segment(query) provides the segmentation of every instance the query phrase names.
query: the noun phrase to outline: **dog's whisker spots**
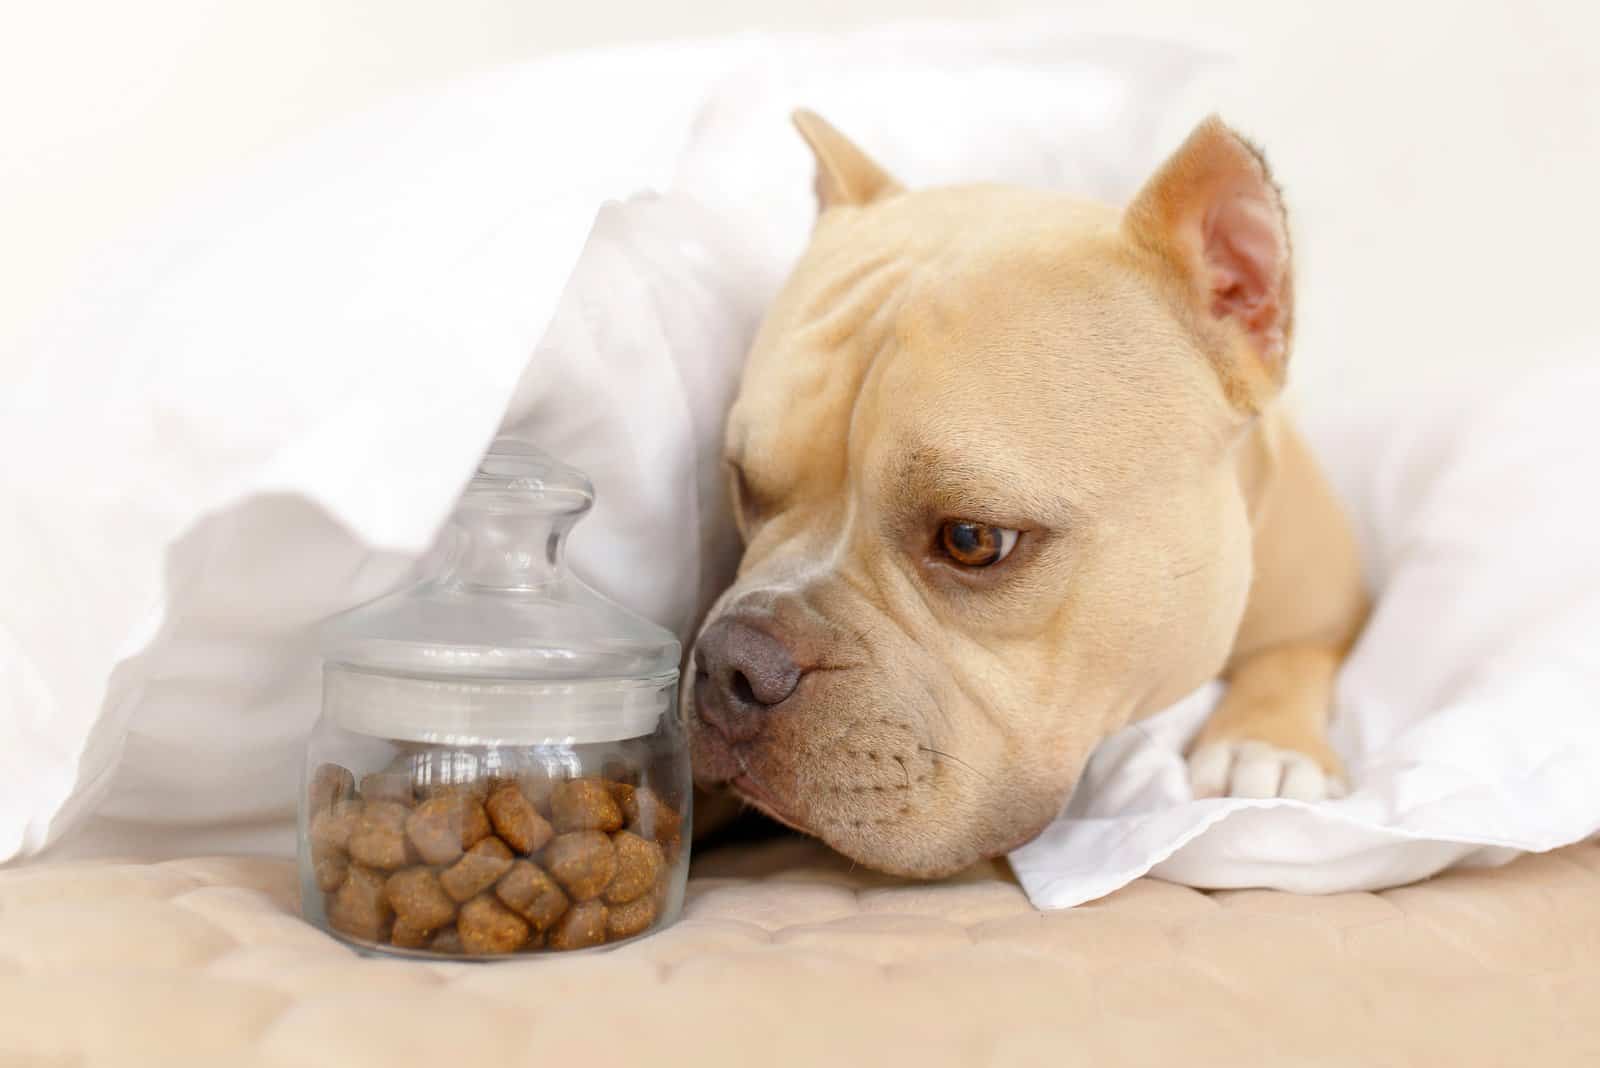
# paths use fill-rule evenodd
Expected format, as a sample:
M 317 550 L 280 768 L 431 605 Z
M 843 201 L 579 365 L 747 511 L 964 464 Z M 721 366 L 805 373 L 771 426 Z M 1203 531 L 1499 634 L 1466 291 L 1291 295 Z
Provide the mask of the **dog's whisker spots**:
M 904 759 L 897 754 L 893 759 L 900 767 L 905 777 L 905 787 L 910 788 L 912 780 L 908 768 Z
M 987 782 L 992 781 L 988 775 L 955 755 L 931 747 L 918 745 L 919 751 L 926 752 L 936 757 L 940 757 L 957 765 L 964 768 Z

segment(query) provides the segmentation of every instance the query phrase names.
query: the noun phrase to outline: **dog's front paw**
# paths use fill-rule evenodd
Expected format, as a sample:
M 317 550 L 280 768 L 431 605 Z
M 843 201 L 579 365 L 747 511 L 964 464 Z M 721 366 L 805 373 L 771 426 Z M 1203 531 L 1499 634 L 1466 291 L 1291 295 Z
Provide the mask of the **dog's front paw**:
M 1227 796 L 1241 798 L 1287 798 L 1311 802 L 1344 796 L 1347 788 L 1342 778 L 1325 770 L 1318 761 L 1302 753 L 1254 740 L 1209 741 L 1190 753 L 1188 764 L 1194 796 L 1198 798 Z

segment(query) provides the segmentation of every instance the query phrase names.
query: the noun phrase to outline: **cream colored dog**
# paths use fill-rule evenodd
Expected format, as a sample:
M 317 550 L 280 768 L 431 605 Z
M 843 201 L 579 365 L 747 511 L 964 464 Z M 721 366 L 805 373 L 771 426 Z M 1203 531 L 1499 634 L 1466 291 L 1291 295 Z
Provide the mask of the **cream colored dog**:
M 866 865 L 900 874 L 936 877 L 1029 841 L 1060 811 L 1096 742 L 1134 719 L 1156 712 L 1221 673 L 1229 689 L 1189 754 L 1196 793 L 1321 798 L 1342 789 L 1340 767 L 1324 736 L 1334 676 L 1367 611 L 1357 556 L 1346 520 L 1305 446 L 1277 406 L 1292 336 L 1292 260 L 1282 201 L 1259 153 L 1217 119 L 1203 122 L 1124 210 L 1048 192 L 985 185 L 908 192 L 819 117 L 801 112 L 795 120 L 816 155 L 821 212 L 812 241 L 757 336 L 727 428 L 726 457 L 746 550 L 737 582 L 717 603 L 698 639 L 684 699 L 698 783 L 719 786 Z

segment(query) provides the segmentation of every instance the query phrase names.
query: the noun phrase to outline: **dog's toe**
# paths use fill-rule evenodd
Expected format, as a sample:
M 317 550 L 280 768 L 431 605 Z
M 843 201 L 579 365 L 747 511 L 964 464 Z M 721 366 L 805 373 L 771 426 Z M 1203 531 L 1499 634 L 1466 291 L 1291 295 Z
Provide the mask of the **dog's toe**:
M 1344 796 L 1345 788 L 1342 780 L 1326 771 L 1313 759 L 1301 753 L 1257 741 L 1243 740 L 1213 742 L 1202 746 L 1191 754 L 1188 761 L 1193 792 L 1196 797 L 1287 798 L 1311 802 Z

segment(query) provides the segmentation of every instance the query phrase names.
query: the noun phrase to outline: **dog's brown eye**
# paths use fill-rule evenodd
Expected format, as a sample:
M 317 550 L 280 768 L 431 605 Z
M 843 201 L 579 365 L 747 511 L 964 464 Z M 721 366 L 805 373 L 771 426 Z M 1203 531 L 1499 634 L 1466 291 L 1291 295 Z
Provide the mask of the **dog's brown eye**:
M 1006 558 L 1014 548 L 1018 539 L 1019 531 L 960 520 L 943 522 L 939 531 L 939 545 L 944 554 L 954 562 L 964 567 L 975 568 L 989 567 Z

